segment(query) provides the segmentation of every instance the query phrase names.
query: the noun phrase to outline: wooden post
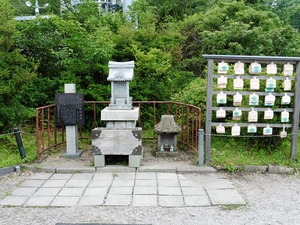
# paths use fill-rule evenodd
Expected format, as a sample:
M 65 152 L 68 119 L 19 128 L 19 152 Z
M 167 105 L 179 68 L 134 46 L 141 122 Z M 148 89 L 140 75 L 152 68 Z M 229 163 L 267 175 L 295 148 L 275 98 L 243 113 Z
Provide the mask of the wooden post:
M 206 133 L 205 140 L 205 162 L 207 165 L 210 161 L 211 154 L 211 130 L 212 110 L 212 100 L 213 80 L 213 66 L 214 62 L 213 59 L 208 59 L 208 68 L 207 83 L 207 87 L 206 106 L 206 125 L 205 129 Z
M 300 102 L 299 104 L 300 98 L 300 63 L 298 60 L 296 67 L 296 78 L 295 89 L 294 106 L 293 121 L 292 136 L 292 140 L 290 153 L 291 159 L 296 159 L 297 157 L 297 146 L 298 140 L 299 122 L 299 112 Z

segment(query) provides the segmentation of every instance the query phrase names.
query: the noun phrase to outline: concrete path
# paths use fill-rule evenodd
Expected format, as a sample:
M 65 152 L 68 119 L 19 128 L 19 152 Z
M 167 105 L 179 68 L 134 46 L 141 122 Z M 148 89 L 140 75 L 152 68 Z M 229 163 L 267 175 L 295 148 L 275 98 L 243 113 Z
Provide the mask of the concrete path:
M 0 205 L 5 206 L 42 207 L 63 207 L 86 206 L 135 206 L 184 207 L 193 207 L 223 205 L 245 205 L 246 203 L 231 183 L 224 177 L 217 173 L 195 174 L 198 179 L 191 179 L 188 175 L 175 173 L 149 172 L 125 172 L 121 173 L 103 172 L 94 172 L 92 173 L 35 173 L 9 194 L 0 202 Z

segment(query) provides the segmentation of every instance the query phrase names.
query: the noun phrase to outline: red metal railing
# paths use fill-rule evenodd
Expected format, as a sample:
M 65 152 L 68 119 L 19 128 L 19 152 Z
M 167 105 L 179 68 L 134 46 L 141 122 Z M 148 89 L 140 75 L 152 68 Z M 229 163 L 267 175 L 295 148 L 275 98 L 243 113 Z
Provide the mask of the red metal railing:
M 180 126 L 182 130 L 178 137 L 179 141 L 195 151 L 198 152 L 198 130 L 201 128 L 202 114 L 201 108 L 191 105 L 182 103 L 167 101 L 134 101 L 132 105 L 140 107 L 140 113 L 138 121 L 138 127 L 142 127 L 144 132 L 147 131 L 152 131 L 142 138 L 155 138 L 157 137 L 154 130 L 154 126 L 160 121 L 160 117 L 165 114 L 174 115 L 175 120 Z M 65 132 L 64 127 L 58 128 L 55 124 L 56 119 L 55 114 L 56 109 L 55 105 L 44 106 L 36 108 L 36 139 L 37 157 L 39 161 L 42 154 L 46 151 L 54 148 L 55 149 L 59 146 L 65 143 Z M 109 102 L 107 101 L 85 101 L 85 118 L 86 124 L 79 127 L 79 138 L 91 138 L 91 136 L 86 134 L 85 129 L 90 131 L 94 128 L 104 126 L 106 125 L 100 121 L 100 113 L 103 108 L 108 106 Z

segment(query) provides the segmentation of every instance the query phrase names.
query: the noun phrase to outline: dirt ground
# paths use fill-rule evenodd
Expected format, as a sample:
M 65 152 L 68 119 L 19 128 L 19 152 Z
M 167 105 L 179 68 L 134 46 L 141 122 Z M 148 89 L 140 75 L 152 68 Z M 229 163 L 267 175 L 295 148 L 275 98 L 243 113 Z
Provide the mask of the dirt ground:
M 144 151 L 143 158 L 141 164 L 143 165 L 147 164 L 148 165 L 170 163 L 173 165 L 197 165 L 197 154 L 192 150 L 187 149 L 182 145 L 179 144 L 179 155 L 175 157 L 156 157 L 157 142 L 154 140 L 147 140 L 143 142 Z M 61 158 L 61 154 L 66 150 L 62 149 L 61 148 L 60 152 L 52 153 L 48 154 L 40 163 L 38 162 L 31 164 L 40 167 L 74 167 L 72 168 L 81 167 L 92 167 L 94 158 L 91 149 L 85 149 L 81 157 L 77 159 L 73 159 Z M 106 162 L 106 165 L 128 165 L 128 156 L 127 159 L 123 157 L 113 156 L 112 158 L 108 158 L 109 162 Z

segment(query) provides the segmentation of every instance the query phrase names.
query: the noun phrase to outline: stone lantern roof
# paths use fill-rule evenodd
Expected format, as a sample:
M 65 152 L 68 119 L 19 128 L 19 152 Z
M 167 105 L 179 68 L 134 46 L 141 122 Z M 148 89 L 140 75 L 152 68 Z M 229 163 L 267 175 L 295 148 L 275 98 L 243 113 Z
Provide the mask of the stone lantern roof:
M 109 81 L 132 81 L 134 77 L 134 61 L 122 62 L 117 62 L 109 61 L 109 75 L 107 79 Z
M 178 134 L 181 130 L 181 129 L 175 121 L 173 115 L 162 115 L 161 120 L 156 126 L 155 124 L 155 132 L 159 134 L 164 133 L 174 134 Z

